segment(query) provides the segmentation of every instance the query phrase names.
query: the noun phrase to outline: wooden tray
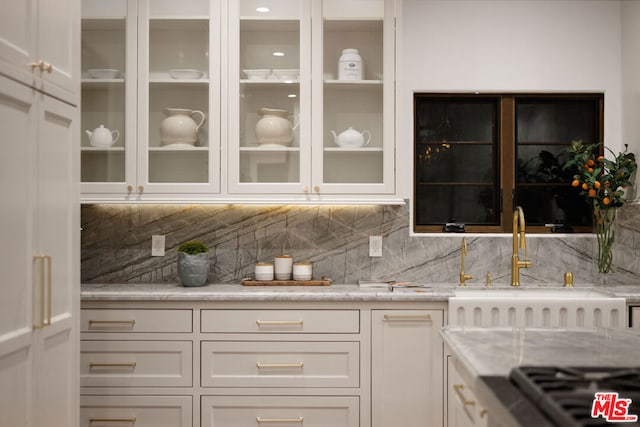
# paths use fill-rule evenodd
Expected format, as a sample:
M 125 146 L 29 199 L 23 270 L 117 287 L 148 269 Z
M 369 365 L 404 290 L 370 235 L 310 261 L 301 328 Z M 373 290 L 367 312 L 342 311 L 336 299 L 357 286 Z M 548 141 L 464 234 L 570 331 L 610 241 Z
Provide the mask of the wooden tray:
M 254 280 L 246 279 L 242 281 L 242 285 L 247 286 L 329 286 L 331 283 L 331 279 L 326 279 L 322 279 L 305 281 L 285 280 L 259 281 Z

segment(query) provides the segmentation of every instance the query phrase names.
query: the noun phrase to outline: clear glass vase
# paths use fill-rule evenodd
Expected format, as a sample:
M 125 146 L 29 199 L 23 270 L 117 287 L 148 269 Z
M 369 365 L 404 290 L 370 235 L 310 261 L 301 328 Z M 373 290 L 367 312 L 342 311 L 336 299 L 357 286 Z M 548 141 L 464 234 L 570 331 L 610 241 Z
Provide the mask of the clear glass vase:
M 615 234 L 615 221 L 617 210 L 616 208 L 611 208 L 609 209 L 603 209 L 595 211 L 596 227 L 597 241 L 598 247 L 597 260 L 598 272 L 604 274 L 613 273 L 613 249 Z

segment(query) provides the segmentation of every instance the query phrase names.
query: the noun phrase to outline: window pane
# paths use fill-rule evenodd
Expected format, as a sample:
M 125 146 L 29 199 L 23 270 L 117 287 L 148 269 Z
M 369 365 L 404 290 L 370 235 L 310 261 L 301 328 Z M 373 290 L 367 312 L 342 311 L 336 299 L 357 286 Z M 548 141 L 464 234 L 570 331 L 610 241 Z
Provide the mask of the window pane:
M 490 184 L 495 181 L 494 145 L 442 143 L 440 144 L 420 144 L 417 148 L 417 170 L 419 174 L 418 179 L 422 182 L 479 182 Z
M 438 225 L 453 221 L 461 223 L 479 225 L 498 225 L 500 208 L 499 169 L 498 163 L 499 157 L 499 97 L 415 95 L 415 177 L 416 193 L 416 225 Z
M 598 115 L 599 105 L 596 99 L 581 100 L 549 99 L 519 100 L 516 107 L 517 137 L 518 143 L 529 142 L 557 142 L 568 143 L 572 140 L 581 140 L 585 143 L 591 144 L 599 141 L 598 122 Z
M 580 140 L 589 144 L 598 142 L 600 138 L 600 96 L 581 97 L 577 99 L 555 97 L 529 99 L 525 98 L 516 98 L 516 164 L 515 203 L 524 207 L 527 218 L 527 224 L 535 225 L 556 224 L 560 223 L 572 226 L 590 226 L 591 216 L 588 205 L 576 189 L 570 186 L 575 170 L 564 170 L 564 165 L 569 158 L 565 150 L 573 140 Z
M 489 186 L 432 186 L 422 185 L 417 189 L 416 206 L 416 223 L 420 225 L 436 225 L 454 222 L 469 224 L 497 225 L 499 221 L 498 199 L 495 190 Z

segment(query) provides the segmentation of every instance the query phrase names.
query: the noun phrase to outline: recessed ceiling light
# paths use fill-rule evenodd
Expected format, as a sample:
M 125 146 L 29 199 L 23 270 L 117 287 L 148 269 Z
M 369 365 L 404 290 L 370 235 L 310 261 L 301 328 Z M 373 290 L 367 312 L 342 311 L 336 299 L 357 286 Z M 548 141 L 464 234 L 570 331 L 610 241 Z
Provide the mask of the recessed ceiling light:
M 273 52 L 273 56 L 280 57 L 284 56 L 285 55 L 284 52 L 283 52 L 275 51 L 277 52 Z
M 298 96 L 295 94 L 290 94 L 289 93 L 288 98 L 295 98 Z
M 267 13 L 271 10 L 267 7 L 258 7 L 257 9 L 256 7 L 256 12 L 263 13 Z

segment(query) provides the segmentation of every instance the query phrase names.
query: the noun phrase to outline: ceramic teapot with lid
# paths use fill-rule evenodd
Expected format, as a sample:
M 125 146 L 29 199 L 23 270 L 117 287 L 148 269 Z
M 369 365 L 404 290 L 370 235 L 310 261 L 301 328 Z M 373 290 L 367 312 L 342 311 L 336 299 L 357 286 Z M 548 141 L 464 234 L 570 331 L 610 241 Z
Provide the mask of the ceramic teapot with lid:
M 370 141 L 371 137 L 370 132 L 367 130 L 360 132 L 350 127 L 339 134 L 334 131 L 332 133 L 334 138 L 334 142 L 337 146 L 344 147 L 362 147 L 368 145 Z
M 256 124 L 255 132 L 258 144 L 262 145 L 265 144 L 290 145 L 294 137 L 294 132 L 298 125 L 293 126 L 287 117 L 292 114 L 286 110 L 267 108 L 261 108 L 258 113 L 261 117 Z
M 89 138 L 90 145 L 103 148 L 105 147 L 109 147 L 115 144 L 119 138 L 120 135 L 118 130 L 111 131 L 103 126 L 105 125 L 101 125 L 92 131 L 86 130 L 85 131 Z
M 161 121 L 160 127 L 161 145 L 181 144 L 194 146 L 198 138 L 198 131 L 205 120 L 205 115 L 202 111 L 176 108 L 164 108 L 163 113 L 167 116 Z M 198 124 L 191 116 L 200 116 Z

